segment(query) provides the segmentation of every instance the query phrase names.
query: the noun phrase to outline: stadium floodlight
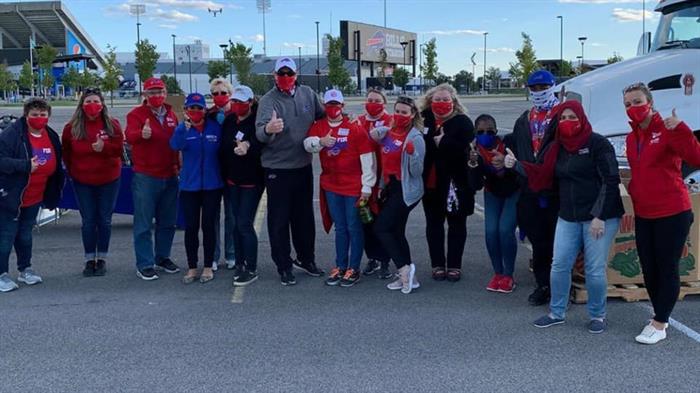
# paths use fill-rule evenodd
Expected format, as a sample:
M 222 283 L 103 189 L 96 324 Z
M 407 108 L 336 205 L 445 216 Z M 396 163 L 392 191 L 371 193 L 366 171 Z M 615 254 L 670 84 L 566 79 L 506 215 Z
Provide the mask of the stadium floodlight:
M 271 9 L 271 0 L 256 0 L 258 12 L 262 13 L 263 17 L 263 53 L 266 57 L 266 27 L 265 16 L 267 12 Z

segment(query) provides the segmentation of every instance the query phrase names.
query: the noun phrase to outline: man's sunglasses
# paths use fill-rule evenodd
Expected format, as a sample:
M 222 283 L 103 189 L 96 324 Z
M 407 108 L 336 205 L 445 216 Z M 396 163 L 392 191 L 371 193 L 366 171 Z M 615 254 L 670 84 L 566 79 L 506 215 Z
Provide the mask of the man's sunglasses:
M 281 76 L 295 76 L 296 74 L 292 71 L 280 71 L 276 73 L 276 75 Z
M 230 93 L 222 91 L 217 91 L 219 92 L 212 92 L 211 95 L 214 96 L 227 95 Z
M 490 135 L 496 135 L 498 131 L 490 129 L 488 130 L 480 130 L 476 131 L 476 134 L 479 135 L 487 134 Z

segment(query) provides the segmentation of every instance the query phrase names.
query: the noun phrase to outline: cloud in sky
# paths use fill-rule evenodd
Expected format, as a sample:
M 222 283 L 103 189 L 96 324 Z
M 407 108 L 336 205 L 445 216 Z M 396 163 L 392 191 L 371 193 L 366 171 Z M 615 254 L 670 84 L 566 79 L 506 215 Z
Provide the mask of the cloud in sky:
M 447 36 L 460 35 L 482 35 L 485 31 L 466 29 L 459 29 L 455 30 L 437 30 L 422 32 L 422 34 L 430 34 Z
M 264 40 L 264 36 L 261 34 L 256 34 L 256 35 L 249 37 L 249 40 L 256 42 L 263 42 Z
M 286 48 L 297 48 L 301 47 L 302 49 L 311 48 L 315 48 L 315 44 L 306 44 L 298 42 L 285 42 L 281 45 Z
M 516 49 L 505 47 L 501 47 L 499 48 L 487 48 L 486 51 L 488 53 L 515 53 Z M 477 52 L 479 52 L 483 53 L 484 49 L 483 47 L 477 49 Z
M 168 29 L 176 29 L 177 27 L 176 25 L 170 24 L 159 24 L 158 27 Z
M 641 3 L 644 1 L 642 0 L 557 0 L 561 3 L 585 4 L 622 4 Z
M 612 16 L 619 22 L 632 22 L 641 21 L 644 16 L 647 20 L 651 19 L 655 16 L 653 12 L 648 10 L 644 11 L 638 9 L 618 8 L 614 8 L 612 12 Z
M 207 0 L 129 0 L 130 3 L 141 3 L 146 5 L 172 7 L 195 9 L 204 11 L 225 8 L 240 9 L 241 7 L 235 4 L 229 3 L 225 3 Z
M 147 16 L 152 20 L 160 20 L 172 22 L 191 22 L 196 21 L 199 19 L 197 16 L 176 10 L 165 10 L 158 8 L 151 12 L 147 12 Z

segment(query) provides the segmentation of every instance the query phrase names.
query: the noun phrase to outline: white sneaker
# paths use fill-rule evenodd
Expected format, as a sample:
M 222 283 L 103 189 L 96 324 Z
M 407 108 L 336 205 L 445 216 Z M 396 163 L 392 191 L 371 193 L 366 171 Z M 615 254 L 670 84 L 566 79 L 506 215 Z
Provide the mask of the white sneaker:
M 388 284 L 387 287 L 390 290 L 401 290 L 403 287 L 403 283 L 401 278 L 399 277 L 394 281 Z
M 214 272 L 218 270 L 218 262 L 214 261 L 212 264 L 212 271 L 214 271 Z
M 18 277 L 18 281 L 24 283 L 28 285 L 34 285 L 43 282 L 42 278 L 37 274 L 30 268 L 26 268 L 22 273 L 21 271 Z
M 231 270 L 234 269 L 235 265 L 235 259 L 231 260 L 227 260 L 225 261 L 227 270 Z
M 660 330 L 656 329 L 651 323 L 649 325 L 645 326 L 641 333 L 634 339 L 639 343 L 643 344 L 652 345 L 657 343 L 667 338 L 666 329 Z
M 414 286 L 417 281 L 415 277 L 415 264 L 409 264 L 407 271 L 401 276 L 405 276 L 405 280 L 403 277 L 402 280 L 403 286 L 401 290 L 403 294 L 410 294 Z
M 3 273 L 0 277 L 0 292 L 10 292 L 10 291 L 18 289 L 19 287 L 10 277 L 8 273 Z

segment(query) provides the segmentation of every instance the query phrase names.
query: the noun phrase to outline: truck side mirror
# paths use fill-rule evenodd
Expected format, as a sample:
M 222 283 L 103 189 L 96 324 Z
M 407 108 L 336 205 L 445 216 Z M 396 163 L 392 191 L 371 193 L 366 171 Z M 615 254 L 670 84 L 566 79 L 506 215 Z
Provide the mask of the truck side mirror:
M 646 55 L 644 54 L 650 53 L 649 52 L 651 48 L 651 32 L 644 32 L 640 37 L 638 44 L 637 52 L 637 56 Z

